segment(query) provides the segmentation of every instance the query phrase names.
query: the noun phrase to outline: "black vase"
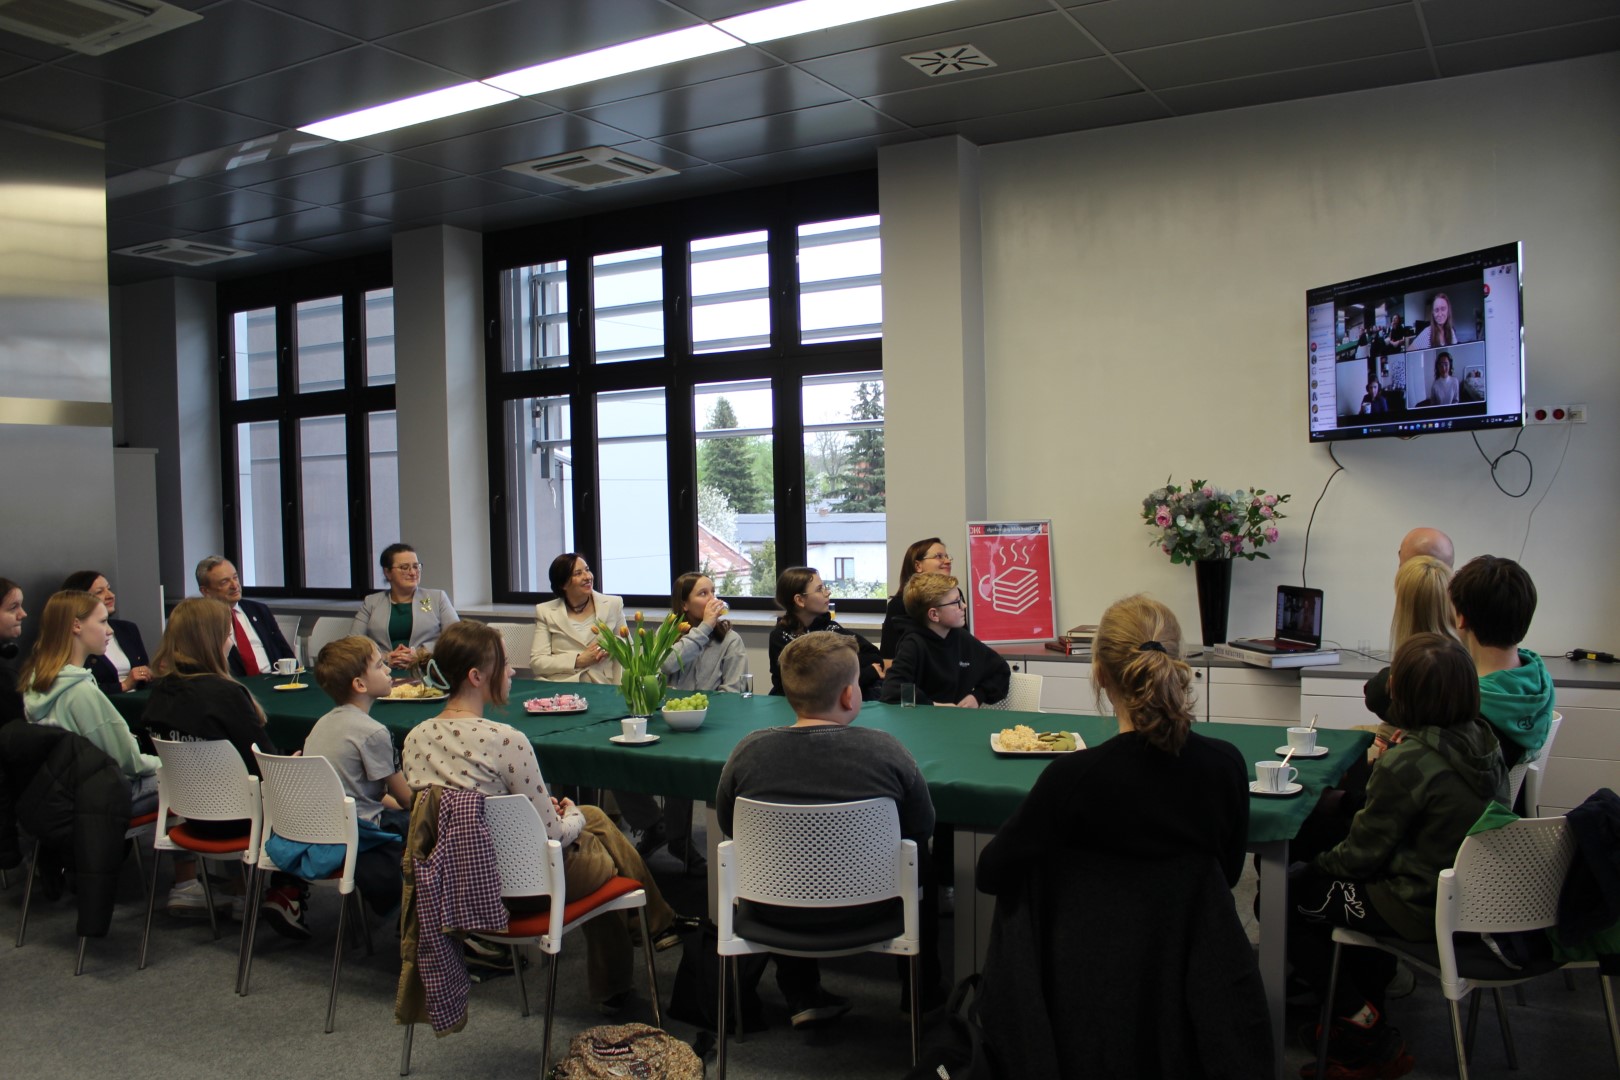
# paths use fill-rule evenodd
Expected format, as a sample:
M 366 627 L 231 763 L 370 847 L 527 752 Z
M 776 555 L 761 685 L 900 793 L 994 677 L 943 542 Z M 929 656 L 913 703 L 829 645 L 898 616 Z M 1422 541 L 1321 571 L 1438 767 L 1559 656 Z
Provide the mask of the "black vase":
M 1227 633 L 1233 560 L 1226 559 L 1199 560 L 1194 563 L 1203 643 L 1208 647 L 1228 641 Z

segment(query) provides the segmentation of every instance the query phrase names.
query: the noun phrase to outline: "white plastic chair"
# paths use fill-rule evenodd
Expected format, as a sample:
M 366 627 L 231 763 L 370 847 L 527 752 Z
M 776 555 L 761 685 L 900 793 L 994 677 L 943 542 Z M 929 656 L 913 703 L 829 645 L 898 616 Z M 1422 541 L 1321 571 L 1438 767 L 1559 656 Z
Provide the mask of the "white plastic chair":
M 1508 771 L 1510 808 L 1517 806 L 1520 790 L 1525 783 L 1533 765 L 1545 761 L 1550 753 L 1552 744 L 1562 721 L 1562 714 L 1554 709 L 1545 743 L 1532 755 L 1527 755 Z M 1536 816 L 1538 812 L 1535 803 L 1527 801 L 1525 805 L 1526 816 Z M 1540 780 L 1538 776 L 1536 793 L 1538 797 Z
M 1541 816 L 1539 807 L 1545 771 L 1549 761 L 1554 743 L 1563 719 L 1562 714 L 1554 710 L 1547 737 L 1535 760 L 1527 765 L 1524 780 L 1524 805 L 1527 816 Z
M 1493 988 L 1509 1065 L 1516 1070 L 1517 1061 L 1499 988 L 1536 978 L 1562 966 L 1551 962 L 1532 964 L 1517 973 L 1495 960 L 1459 959 L 1455 934 L 1494 934 L 1543 929 L 1556 924 L 1558 899 L 1574 853 L 1574 839 L 1563 817 L 1523 819 L 1464 839 L 1453 867 L 1439 872 L 1434 943 L 1415 943 L 1396 938 L 1380 938 L 1337 927 L 1332 934 L 1335 947 L 1317 1054 L 1317 1076 L 1324 1075 L 1330 1013 L 1343 945 L 1377 948 L 1403 959 L 1408 965 L 1438 979 L 1449 1006 L 1459 1080 L 1467 1080 L 1467 1054 L 1458 1003 L 1476 988 Z M 1611 1037 L 1620 1040 L 1610 1013 Z
M 915 842 L 901 838 L 898 810 L 892 799 L 877 798 L 837 804 L 778 804 L 738 798 L 734 808 L 734 837 L 718 846 L 718 956 L 732 958 L 732 978 L 736 977 L 736 956 L 770 952 L 809 957 L 829 957 L 871 952 L 906 956 L 909 962 L 912 1065 L 919 1057 L 920 1007 L 917 985 L 920 946 L 917 849 Z M 832 947 L 807 947 L 804 932 L 781 931 L 746 920 L 751 938 L 738 933 L 738 900 L 795 908 L 841 908 L 899 899 L 902 916 L 898 935 L 890 917 L 873 922 L 868 935 L 853 929 Z M 726 1076 L 727 1016 L 726 983 L 724 971 L 719 980 L 717 1077 Z
M 1010 676 L 1011 680 L 1008 694 L 1002 701 L 982 706 L 989 709 L 1041 713 L 1042 675 L 1014 672 Z
M 284 614 L 276 613 L 274 617 L 283 636 L 293 648 L 295 655 L 302 657 L 299 638 L 299 631 L 302 620 L 301 616 L 294 614 Z
M 148 903 L 137 969 L 145 968 L 157 887 L 158 855 L 166 852 L 252 867 L 258 858 L 261 833 L 261 804 L 258 778 L 249 774 L 234 745 L 224 740 L 174 742 L 153 737 L 152 742 L 162 764 L 159 769 L 159 801 L 156 820 L 168 822 L 171 814 L 187 819 L 155 833 L 152 866 L 148 881 Z M 228 821 L 246 820 L 249 832 L 236 838 L 216 839 L 198 836 L 189 826 L 190 821 Z M 218 916 L 205 868 L 200 874 L 213 938 L 219 938 Z M 237 977 L 248 938 L 244 919 Z
M 334 950 L 325 1032 L 332 1033 L 350 904 L 360 909 L 361 897 L 355 886 L 354 875 L 359 849 L 355 800 L 346 794 L 332 764 L 324 757 L 266 755 L 255 748 L 254 753 L 259 764 L 264 811 L 263 834 L 267 841 L 272 833 L 287 840 L 313 844 L 343 845 L 345 849 L 343 865 L 336 874 L 322 879 L 301 878 L 316 886 L 336 887 L 340 895 L 340 915 Z M 266 875 L 277 870 L 290 872 L 276 864 L 263 843 L 252 873 L 246 945 L 237 992 L 244 997 L 248 994 L 259 914 Z M 370 941 L 363 908 L 359 915 L 369 951 Z
M 495 850 L 503 898 L 551 897 L 546 911 L 511 916 L 506 933 L 478 932 L 479 938 L 508 944 L 520 991 L 522 1016 L 529 1016 L 528 997 L 518 947 L 533 944 L 550 957 L 545 1014 L 541 1076 L 549 1075 L 554 1009 L 557 993 L 558 962 L 565 934 L 608 912 L 634 909 L 638 911 L 655 1026 L 663 1026 L 653 953 L 654 949 L 646 912 L 647 894 L 639 882 L 616 875 L 590 894 L 571 901 L 566 894 L 563 850 L 560 843 L 547 837 L 537 809 L 525 795 L 487 797 L 484 804 L 486 821 Z M 413 1025 L 406 1026 L 400 1076 L 409 1074 Z
M 349 635 L 354 620 L 347 617 L 321 617 L 316 619 L 306 643 L 304 666 L 312 669 L 321 648 L 327 643 Z
M 508 663 L 520 671 L 529 672 L 533 638 L 536 625 L 531 621 L 520 623 L 491 623 L 490 625 L 499 631 L 503 640 Z

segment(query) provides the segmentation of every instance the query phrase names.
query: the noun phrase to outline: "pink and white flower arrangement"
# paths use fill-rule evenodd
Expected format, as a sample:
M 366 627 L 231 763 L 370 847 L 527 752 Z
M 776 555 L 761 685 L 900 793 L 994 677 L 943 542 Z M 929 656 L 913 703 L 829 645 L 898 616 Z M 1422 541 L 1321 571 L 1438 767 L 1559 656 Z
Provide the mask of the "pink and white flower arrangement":
M 1277 508 L 1291 496 L 1266 493 L 1265 489 L 1239 490 L 1227 493 L 1201 480 L 1191 481 L 1185 489 L 1167 481 L 1166 485 L 1149 493 L 1142 503 L 1142 520 L 1155 533 L 1151 542 L 1169 555 L 1173 564 L 1238 558 L 1269 559 L 1269 555 L 1257 549 L 1278 542 L 1280 534 L 1276 523 L 1287 516 Z

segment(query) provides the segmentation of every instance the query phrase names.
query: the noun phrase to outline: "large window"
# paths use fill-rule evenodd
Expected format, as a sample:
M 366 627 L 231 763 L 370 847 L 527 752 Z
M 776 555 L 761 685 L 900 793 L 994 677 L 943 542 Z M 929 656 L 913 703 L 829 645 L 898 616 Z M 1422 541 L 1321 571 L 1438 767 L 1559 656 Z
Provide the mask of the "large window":
M 847 608 L 878 610 L 886 577 L 880 231 L 873 178 L 863 175 L 652 208 L 486 237 L 488 310 L 500 312 L 488 361 L 495 588 L 497 600 L 528 601 L 550 594 L 546 568 L 560 551 L 580 551 L 597 571 L 598 588 L 653 609 L 664 604 L 676 574 L 701 568 L 738 607 L 769 607 L 780 568 L 815 564 Z
M 388 260 L 384 258 L 343 263 L 317 272 L 225 283 L 220 287 L 221 329 L 225 357 L 220 387 L 227 555 L 237 562 L 244 588 L 266 595 L 351 596 L 380 586 L 375 550 L 398 538 L 399 513 L 393 313 Z

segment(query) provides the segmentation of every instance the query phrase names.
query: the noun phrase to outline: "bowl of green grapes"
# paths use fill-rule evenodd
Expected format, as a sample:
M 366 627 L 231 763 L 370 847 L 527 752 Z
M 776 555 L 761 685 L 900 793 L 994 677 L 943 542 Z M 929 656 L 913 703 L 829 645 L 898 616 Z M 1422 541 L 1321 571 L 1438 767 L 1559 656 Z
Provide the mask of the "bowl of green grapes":
M 676 698 L 666 702 L 662 708 L 662 715 L 672 730 L 681 732 L 698 730 L 705 718 L 708 706 L 708 700 L 706 694 L 700 692 L 684 697 Z

